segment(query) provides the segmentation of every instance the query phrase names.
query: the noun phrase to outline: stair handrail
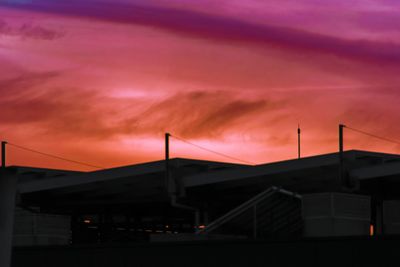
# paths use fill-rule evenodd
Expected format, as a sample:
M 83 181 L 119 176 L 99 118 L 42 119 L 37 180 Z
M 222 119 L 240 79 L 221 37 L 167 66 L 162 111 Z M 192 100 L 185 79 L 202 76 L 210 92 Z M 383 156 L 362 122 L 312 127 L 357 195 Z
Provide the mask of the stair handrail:
M 272 186 L 235 208 L 231 210 L 208 225 L 204 226 L 206 227 L 195 232 L 198 234 L 204 234 L 210 232 L 216 228 L 230 220 L 243 212 L 249 208 L 259 203 L 267 197 L 271 196 L 272 194 L 277 192 L 294 197 L 295 198 L 302 199 L 301 195 L 297 194 L 275 186 Z

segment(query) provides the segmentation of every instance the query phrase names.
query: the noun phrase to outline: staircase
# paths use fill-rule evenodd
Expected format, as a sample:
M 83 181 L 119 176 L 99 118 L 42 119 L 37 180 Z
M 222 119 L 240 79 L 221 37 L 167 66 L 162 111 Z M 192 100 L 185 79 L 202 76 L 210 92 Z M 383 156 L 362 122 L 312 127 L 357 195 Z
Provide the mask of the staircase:
M 264 191 L 220 217 L 208 225 L 203 229 L 198 231 L 197 234 L 211 234 L 243 236 L 256 239 L 260 238 L 264 239 L 273 238 L 291 237 L 301 233 L 303 226 L 301 212 L 301 196 L 277 187 L 271 187 Z

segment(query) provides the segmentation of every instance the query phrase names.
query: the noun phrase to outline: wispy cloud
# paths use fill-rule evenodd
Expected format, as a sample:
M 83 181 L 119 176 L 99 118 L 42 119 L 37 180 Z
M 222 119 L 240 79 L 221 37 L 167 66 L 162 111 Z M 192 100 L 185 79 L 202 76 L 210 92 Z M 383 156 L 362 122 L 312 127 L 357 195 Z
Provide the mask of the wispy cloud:
M 380 1 L 369 1 L 369 7 L 357 0 L 355 9 L 348 1 L 338 0 L 321 7 L 317 0 L 297 1 L 276 1 L 265 3 L 238 0 L 214 2 L 212 11 L 185 1 L 96 1 L 37 0 L 32 2 L 0 2 L 0 107 L 0 134 L 28 146 L 37 141 L 37 148 L 46 143 L 52 148 L 93 157 L 102 162 L 115 161 L 115 157 L 130 162 L 134 158 L 127 154 L 134 144 L 135 159 L 151 158 L 150 154 L 159 149 L 162 157 L 162 134 L 167 131 L 197 142 L 205 142 L 232 151 L 238 151 L 237 156 L 255 154 L 253 161 L 284 159 L 296 154 L 296 128 L 299 121 L 303 128 L 304 151 L 308 154 L 336 151 L 337 125 L 341 121 L 354 126 L 364 125 L 366 129 L 388 137 L 399 131 L 399 84 L 400 50 L 394 11 L 385 7 L 379 8 Z M 234 8 L 272 8 L 264 13 L 260 11 L 256 20 L 247 10 L 230 10 Z M 347 136 L 346 148 L 355 148 L 354 144 L 364 144 L 365 139 Z M 347 20 L 336 29 L 336 19 L 343 17 Z M 313 24 L 318 25 L 323 19 L 325 24 L 321 28 L 304 26 Z M 359 28 L 366 30 L 355 36 L 351 33 Z M 380 144 L 373 144 L 372 149 L 388 148 Z M 325 15 L 333 10 L 335 14 L 325 19 Z M 275 14 L 264 21 L 264 15 Z M 370 19 L 379 14 L 385 18 Z M 350 30 L 345 27 L 352 18 Z M 293 7 L 286 13 L 284 6 Z
M 41 128 L 49 135 L 63 135 L 72 138 L 109 138 L 113 136 L 133 134 L 155 135 L 170 129 L 186 137 L 205 137 L 215 136 L 227 131 L 237 123 L 244 119 L 250 119 L 253 114 L 271 106 L 266 100 L 253 100 L 241 99 L 228 92 L 217 92 L 213 93 L 199 92 L 176 93 L 170 96 L 155 99 L 153 104 L 144 109 L 118 110 L 119 106 L 127 101 L 124 99 L 108 96 L 107 92 L 77 88 L 50 86 L 49 82 L 59 77 L 60 73 L 49 72 L 47 73 L 27 73 L 16 78 L 0 81 L 0 92 L 2 96 L 0 101 L 3 111 L 0 115 L 0 123 L 13 125 L 34 124 Z M 139 98 L 129 100 L 132 106 L 148 100 Z
M 159 101 L 144 111 L 129 118 L 123 122 L 124 129 L 128 131 L 143 133 L 160 133 L 168 131 L 172 131 L 182 136 L 192 138 L 209 138 L 221 136 L 225 133 L 235 129 L 238 123 L 246 124 L 245 120 L 250 120 L 258 112 L 269 109 L 273 105 L 263 99 L 255 100 L 241 99 L 229 92 L 216 92 L 212 93 L 202 92 L 189 92 L 187 93 L 179 93 Z
M 60 31 L 51 30 L 41 26 L 25 23 L 19 26 L 12 26 L 8 24 L 4 21 L 0 19 L 0 36 L 5 35 L 19 37 L 24 39 L 27 38 L 31 39 L 48 40 L 54 40 L 63 37 L 65 33 Z
M 186 37 L 206 39 L 212 41 L 247 43 L 263 46 L 267 45 L 283 49 L 295 50 L 299 52 L 320 53 L 366 62 L 374 62 L 400 65 L 400 45 L 395 43 L 367 40 L 352 40 L 321 34 L 313 33 L 293 28 L 255 24 L 229 17 L 212 15 L 189 10 L 148 5 L 138 2 L 131 4 L 124 3 L 104 4 L 94 1 L 87 2 L 75 1 L 42 1 L 24 5 L 12 5 L 13 7 L 26 9 L 41 12 L 46 12 L 68 16 L 102 20 L 112 22 L 140 25 L 154 27 L 186 36 Z

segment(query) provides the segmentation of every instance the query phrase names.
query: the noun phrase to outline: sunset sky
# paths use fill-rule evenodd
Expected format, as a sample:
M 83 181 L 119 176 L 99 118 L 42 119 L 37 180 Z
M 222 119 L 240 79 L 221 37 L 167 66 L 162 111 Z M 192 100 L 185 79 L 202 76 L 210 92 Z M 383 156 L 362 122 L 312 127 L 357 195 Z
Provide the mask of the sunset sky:
M 169 132 L 199 145 L 257 164 L 297 157 L 297 124 L 301 123 L 303 156 L 337 151 L 337 127 L 340 122 L 390 139 L 400 139 L 400 1 L 396 0 L 195 0 L 0 0 L 0 139 L 45 152 L 106 167 L 163 159 L 164 133 Z M 9 164 L 85 170 L 89 168 L 51 159 L 9 147 Z M 400 153 L 400 146 L 345 130 L 345 148 Z M 226 161 L 230 160 L 171 139 L 171 156 Z

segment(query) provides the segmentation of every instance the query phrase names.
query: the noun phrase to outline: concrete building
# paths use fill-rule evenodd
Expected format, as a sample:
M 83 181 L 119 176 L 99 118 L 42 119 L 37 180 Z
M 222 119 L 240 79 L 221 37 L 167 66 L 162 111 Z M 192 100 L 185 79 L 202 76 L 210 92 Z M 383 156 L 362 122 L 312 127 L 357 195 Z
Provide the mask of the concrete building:
M 168 160 L 168 166 L 164 160 L 91 172 L 76 172 L 12 166 L 3 169 L 1 175 L 4 195 L 0 213 L 9 219 L 0 230 L 9 243 L 12 237 L 9 233 L 10 225 L 14 225 L 14 246 L 54 245 L 74 246 L 81 244 L 98 244 L 147 242 L 231 240 L 301 240 L 305 238 L 390 236 L 400 234 L 400 155 L 351 150 L 344 152 L 342 164 L 338 153 L 328 154 L 298 159 L 252 166 L 246 165 L 176 158 Z M 18 206 L 14 221 L 9 207 Z

